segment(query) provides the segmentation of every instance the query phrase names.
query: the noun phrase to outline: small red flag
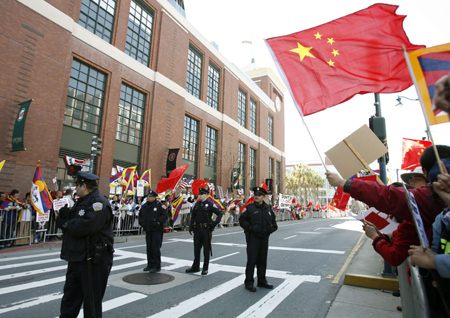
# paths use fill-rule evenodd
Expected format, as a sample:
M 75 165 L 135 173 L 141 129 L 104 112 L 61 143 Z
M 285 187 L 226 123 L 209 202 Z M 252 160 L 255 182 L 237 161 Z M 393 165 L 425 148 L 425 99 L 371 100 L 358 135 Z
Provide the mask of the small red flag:
M 158 193 L 162 193 L 169 189 L 174 189 L 176 185 L 182 177 L 187 168 L 188 168 L 189 164 L 187 164 L 179 167 L 171 171 L 171 172 L 168 178 L 162 178 L 162 180 L 158 183 L 156 191 Z
M 209 181 L 210 180 L 194 180 L 192 184 L 192 192 L 193 194 L 198 196 L 199 194 L 199 188 L 205 188 L 207 185 Z
M 296 203 L 295 197 L 294 199 L 293 197 L 292 204 Z
M 411 86 L 412 82 L 402 49 L 403 44 L 409 53 L 425 46 L 411 44 L 403 29 L 402 23 L 406 16 L 397 15 L 395 12 L 399 6 L 384 4 L 375 4 L 367 8 L 310 29 L 288 35 L 267 39 L 266 41 L 272 52 L 273 57 L 283 71 L 288 82 L 288 87 L 296 102 L 299 112 L 305 116 L 321 111 L 341 103 L 351 98 L 356 94 L 377 93 L 389 93 L 400 92 Z
M 403 138 L 402 147 L 402 161 L 401 170 L 414 170 L 415 168 L 420 166 L 420 157 L 424 150 L 428 147 L 432 145 L 432 142 L 423 140 L 418 140 Z
M 250 197 L 247 201 L 240 209 L 240 213 L 242 213 L 246 206 L 249 204 L 254 202 L 254 196 Z
M 315 210 L 316 208 L 317 210 L 321 208 L 321 206 L 319 202 L 320 201 L 317 201 L 315 206 Z
M 307 206 L 308 208 L 314 205 L 313 204 L 312 202 L 311 202 L 309 202 Z
M 269 189 L 265 181 L 266 180 L 264 180 L 261 185 L 261 187 L 265 189 L 267 192 Z
M 341 210 L 345 210 L 346 207 L 350 196 L 347 192 L 346 194 L 341 187 L 338 187 L 336 192 L 332 200 L 331 205 L 332 206 L 336 208 Z

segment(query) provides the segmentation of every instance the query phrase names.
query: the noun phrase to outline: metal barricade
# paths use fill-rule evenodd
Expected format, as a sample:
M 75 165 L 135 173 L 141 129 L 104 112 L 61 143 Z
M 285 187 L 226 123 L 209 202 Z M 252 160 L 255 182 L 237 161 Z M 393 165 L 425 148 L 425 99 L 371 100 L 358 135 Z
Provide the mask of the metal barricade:
M 410 257 L 408 257 L 401 265 L 397 267 L 401 298 L 402 308 L 402 315 L 406 318 L 429 318 L 430 316 L 428 301 L 423 281 L 419 273 L 419 268 L 411 266 Z M 408 267 L 410 271 L 408 273 Z

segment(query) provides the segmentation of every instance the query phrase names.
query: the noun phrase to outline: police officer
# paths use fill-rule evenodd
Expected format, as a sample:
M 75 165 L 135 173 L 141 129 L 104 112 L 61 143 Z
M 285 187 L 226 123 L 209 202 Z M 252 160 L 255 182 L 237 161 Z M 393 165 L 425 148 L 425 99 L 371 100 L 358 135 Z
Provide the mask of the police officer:
M 61 259 L 68 261 L 64 293 L 61 303 L 61 318 L 76 318 L 82 305 L 84 309 L 84 317 L 102 317 L 102 301 L 106 288 L 108 278 L 113 262 L 113 251 L 112 211 L 107 199 L 98 192 L 97 176 L 87 172 L 79 172 L 75 182 L 77 195 L 80 197 L 72 208 L 65 207 L 60 209 L 59 215 L 56 221 L 58 227 L 63 230 L 63 240 L 61 252 Z
M 240 226 L 244 229 L 247 243 L 247 261 L 246 268 L 245 289 L 255 293 L 254 280 L 254 269 L 256 264 L 257 269 L 258 287 L 271 289 L 274 287 L 267 282 L 266 275 L 268 248 L 269 235 L 277 230 L 276 217 L 270 205 L 263 201 L 268 191 L 261 187 L 256 187 L 252 189 L 254 193 L 254 202 L 248 205 L 241 214 L 239 220 Z
M 162 244 L 163 230 L 165 222 L 168 220 L 168 213 L 165 206 L 157 199 L 158 195 L 155 191 L 150 191 L 145 203 L 141 207 L 139 215 L 139 223 L 146 232 L 147 260 L 147 267 L 144 268 L 144 271 L 148 271 L 151 273 L 155 273 L 161 271 L 161 254 L 160 249 Z
M 192 230 L 194 233 L 194 262 L 190 269 L 186 269 L 186 273 L 200 272 L 200 253 L 202 246 L 204 250 L 204 259 L 203 268 L 201 274 L 203 275 L 207 275 L 208 271 L 211 247 L 212 232 L 217 224 L 219 223 L 222 217 L 222 213 L 213 203 L 208 200 L 209 190 L 208 188 L 199 188 L 199 202 L 196 203 L 192 210 L 192 214 L 189 228 L 189 232 L 192 236 Z M 212 222 L 212 215 L 217 214 L 216 220 Z

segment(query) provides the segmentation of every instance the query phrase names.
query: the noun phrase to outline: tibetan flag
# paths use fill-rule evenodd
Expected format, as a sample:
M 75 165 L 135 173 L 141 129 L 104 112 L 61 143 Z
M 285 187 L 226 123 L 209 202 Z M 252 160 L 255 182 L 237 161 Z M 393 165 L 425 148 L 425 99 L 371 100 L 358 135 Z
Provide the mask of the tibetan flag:
M 346 194 L 341 187 L 338 187 L 336 192 L 332 200 L 331 206 L 336 208 L 340 210 L 345 210 L 346 207 L 350 196 L 347 192 Z
M 240 208 L 240 212 L 241 214 L 246 207 L 248 205 L 254 202 L 254 196 L 253 196 L 251 197 L 247 200 L 247 202 Z
M 150 190 L 151 188 L 151 169 L 149 169 L 145 171 L 140 175 L 142 176 L 139 176 L 138 180 L 143 180 L 144 182 L 144 187 L 149 187 Z
M 199 179 L 192 181 L 192 192 L 193 194 L 198 196 L 199 194 L 199 188 L 205 188 L 207 185 L 209 181 L 210 180 L 197 180 Z
M 403 56 L 402 45 L 410 52 L 425 47 L 411 44 L 403 29 L 402 23 L 406 16 L 395 14 L 398 6 L 385 4 L 375 4 L 367 8 L 316 27 L 288 35 L 267 39 L 266 42 L 292 96 L 299 112 L 303 116 L 311 115 L 346 101 L 357 94 L 376 93 L 393 93 L 402 91 L 412 85 L 412 81 L 409 75 L 407 64 Z
M 418 140 L 403 138 L 402 145 L 402 161 L 401 170 L 414 170 L 415 168 L 420 166 L 420 157 L 425 149 L 426 148 L 432 145 L 432 142 L 423 140 Z
M 0 162 L 0 171 L 1 171 L 3 167 L 6 160 L 2 160 L 4 161 Z
M 233 186 L 234 186 L 235 189 L 238 185 L 241 179 L 241 174 L 239 174 L 238 177 L 235 182 Z
M 173 208 L 172 219 L 174 223 L 178 217 L 182 207 L 183 201 L 183 195 L 180 196 L 180 197 L 172 202 L 172 210 Z
M 450 43 L 441 45 L 417 50 L 408 54 L 411 67 L 411 77 L 415 78 L 415 85 L 424 111 L 424 115 L 428 118 L 429 124 L 431 125 L 449 122 L 448 113 L 438 109 L 433 112 L 432 103 L 435 91 L 435 83 L 442 77 L 450 73 Z
M 225 210 L 224 209 L 224 208 L 220 201 L 215 199 L 210 195 L 207 198 L 207 200 L 213 204 L 221 211 Z
M 40 163 L 38 162 L 33 179 L 31 189 L 31 203 L 34 208 L 38 213 L 42 215 L 47 212 L 51 209 L 53 205 L 53 201 L 51 196 L 48 190 L 47 186 L 42 177 L 40 167 Z
M 169 177 L 167 178 L 162 178 L 162 180 L 158 183 L 156 192 L 158 193 L 162 193 L 169 189 L 171 190 L 175 189 L 176 186 L 183 176 L 185 172 L 189 165 L 190 164 L 188 164 L 179 167 L 171 171 Z
M 133 178 L 135 172 L 136 166 L 132 167 L 130 167 L 123 170 L 122 172 L 122 176 L 121 185 L 124 185 L 128 187 Z

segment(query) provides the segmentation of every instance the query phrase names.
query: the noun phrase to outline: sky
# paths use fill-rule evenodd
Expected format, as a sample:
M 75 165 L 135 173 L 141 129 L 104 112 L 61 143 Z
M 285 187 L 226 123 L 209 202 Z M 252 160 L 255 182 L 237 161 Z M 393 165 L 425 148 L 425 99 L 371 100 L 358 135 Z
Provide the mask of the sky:
M 368 7 L 379 2 L 367 1 L 343 0 L 338 1 L 324 0 L 307 1 L 297 0 L 229 0 L 225 1 L 213 0 L 184 0 L 186 18 L 209 42 L 214 41 L 219 47 L 219 51 L 231 62 L 241 68 L 249 64 L 254 57 L 258 66 L 271 68 L 278 74 L 276 67 L 263 39 L 289 34 L 317 26 Z M 305 117 L 305 121 L 318 148 L 317 152 L 287 89 L 284 93 L 285 99 L 285 151 L 287 164 L 320 162 L 320 157 L 324 158 L 326 152 L 363 125 L 368 125 L 369 117 L 375 114 L 374 94 L 357 95 L 350 100 L 321 112 Z M 395 180 L 401 166 L 402 148 L 402 138 L 419 139 L 426 136 L 426 128 L 422 110 L 418 101 L 412 101 L 402 98 L 403 107 L 396 106 L 398 96 L 404 96 L 414 100 L 418 96 L 413 86 L 402 92 L 393 94 L 380 94 L 381 112 L 386 120 L 389 151 L 388 177 Z M 411 43 L 429 47 L 450 42 L 450 29 L 448 23 L 450 8 L 450 0 L 405 0 L 385 2 L 389 4 L 398 5 L 397 14 L 407 16 L 403 24 L 404 29 Z M 435 143 L 450 145 L 450 123 L 431 126 L 431 132 Z M 374 163 L 371 167 L 378 170 L 378 164 Z

